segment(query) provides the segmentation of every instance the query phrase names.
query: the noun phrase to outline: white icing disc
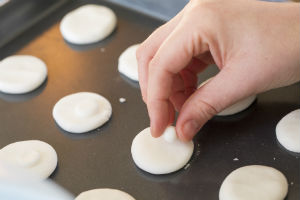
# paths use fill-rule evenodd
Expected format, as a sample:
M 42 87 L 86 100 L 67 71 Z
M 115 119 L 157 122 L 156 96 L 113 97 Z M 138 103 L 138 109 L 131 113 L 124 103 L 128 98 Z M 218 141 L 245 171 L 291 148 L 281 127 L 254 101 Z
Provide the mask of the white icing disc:
M 225 179 L 222 184 L 219 193 L 219 199 L 222 200 L 283 200 L 287 194 L 288 190 L 288 184 L 286 179 L 284 175 L 279 171 L 273 168 L 265 166 L 256 165 L 252 165 L 239 168 L 230 173 Z
M 11 56 L 4 59 L 0 62 L 0 91 L 5 93 L 14 94 L 20 94 L 30 92 L 35 89 L 39 87 L 45 80 L 47 76 L 47 69 L 46 65 L 43 61 L 36 57 L 28 55 L 14 55 L 16 56 Z
M 296 110 L 291 112 L 281 119 L 278 123 L 276 127 L 276 135 L 277 139 L 281 145 L 285 147 L 287 150 L 292 151 L 298 153 L 300 153 L 300 108 Z
M 233 115 L 238 113 L 246 109 L 255 101 L 256 97 L 256 95 L 251 95 L 253 96 L 250 96 L 226 108 L 222 111 L 219 113 L 215 115 L 219 116 L 224 116 Z M 209 82 L 213 77 L 212 77 L 200 84 L 198 87 L 199 88 Z
M 118 68 L 119 72 L 123 74 L 129 78 L 135 81 L 138 81 L 138 65 L 136 56 L 136 52 L 139 46 L 139 44 L 137 44 L 129 47 L 120 55 L 118 63 Z
M 111 105 L 108 100 L 101 95 L 89 92 L 81 92 L 73 94 L 64 97 L 58 101 L 55 105 L 53 109 L 53 116 L 58 125 L 65 130 L 69 132 L 76 133 L 82 133 L 90 131 L 95 129 L 99 127 L 109 120 L 112 113 L 112 109 Z
M 186 165 L 190 159 L 193 153 L 194 145 L 192 141 L 188 142 L 183 142 L 173 135 L 177 133 L 169 133 L 173 129 L 168 129 L 161 137 L 157 138 L 152 137 L 150 132 L 150 128 L 146 128 L 137 135 L 132 142 L 131 151 L 133 159 L 136 165 L 143 170 L 148 172 L 152 174 L 165 174 L 174 172 L 180 169 Z M 173 130 L 175 131 L 175 127 Z
M 80 7 L 70 12 L 64 16 L 60 24 L 60 30 L 64 38 L 68 41 L 75 44 L 87 44 L 97 42 L 105 38 L 112 33 L 116 26 L 117 21 L 117 17 L 111 9 L 104 6 L 89 4 Z
M 17 167 L 27 170 L 32 174 L 43 179 L 45 179 L 49 177 L 55 169 L 57 165 L 57 156 L 56 152 L 53 147 L 46 143 L 41 141 L 35 140 L 30 140 L 26 141 L 22 141 L 13 143 L 8 145 L 4 147 L 0 150 L 0 159 L 5 161 Z
M 75 200 L 135 200 L 133 197 L 126 193 L 122 191 L 114 189 L 110 189 L 106 188 L 104 189 L 95 189 L 83 192 L 76 197 Z

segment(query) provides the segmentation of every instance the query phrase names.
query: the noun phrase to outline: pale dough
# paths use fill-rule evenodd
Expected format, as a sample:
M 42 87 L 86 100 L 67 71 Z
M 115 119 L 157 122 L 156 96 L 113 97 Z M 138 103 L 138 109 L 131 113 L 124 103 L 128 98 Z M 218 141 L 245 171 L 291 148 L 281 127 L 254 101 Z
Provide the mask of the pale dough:
M 133 197 L 126 193 L 122 191 L 114 189 L 105 188 L 103 189 L 95 189 L 83 192 L 78 195 L 75 199 L 76 200 L 135 200 Z
M 273 168 L 265 166 L 257 165 L 252 165 L 239 168 L 230 173 L 225 179 L 222 184 L 219 193 L 219 199 L 222 200 L 283 200 L 287 194 L 288 190 L 288 184 L 286 179 L 284 175 L 279 171 Z
M 104 6 L 89 4 L 80 7 L 70 12 L 64 16 L 60 24 L 60 30 L 64 38 L 71 43 L 78 44 L 87 44 L 97 42 L 105 38 L 112 33 L 116 26 L 117 21 L 117 17 L 111 9 Z
M 30 140 L 26 141 L 23 141 L 12 143 L 4 147 L 0 151 L 0 160 L 4 160 L 8 163 L 20 168 L 27 170 L 32 174 L 42 179 L 45 179 L 49 177 L 55 169 L 57 165 L 57 156 L 56 152 L 53 147 L 46 143 L 41 141 L 35 140 Z
M 95 129 L 99 127 L 109 120 L 111 116 L 112 112 L 112 108 L 110 103 L 107 99 L 100 95 L 95 93 L 87 92 L 80 92 L 74 94 L 68 95 L 59 100 L 55 105 L 53 109 L 53 116 L 58 125 L 63 129 L 69 132 L 76 133 L 82 133 L 90 131 Z
M 47 76 L 47 69 L 46 65 L 43 61 L 36 57 L 28 55 L 16 55 L 14 56 L 10 56 L 0 61 L 0 91 L 5 93 L 14 94 L 20 94 L 30 92 L 35 89 L 39 87 L 45 80 Z
M 135 163 L 139 168 L 152 174 L 166 174 L 171 173 L 178 170 L 182 168 L 187 164 L 191 157 L 194 149 L 194 145 L 192 141 L 188 142 L 183 142 L 179 140 L 176 136 L 176 132 L 174 127 L 172 128 L 168 128 L 165 132 L 161 137 L 157 138 L 152 137 L 150 132 L 150 128 L 147 128 L 140 132 L 134 139 L 132 143 L 131 150 L 132 156 Z
M 118 62 L 118 68 L 119 72 L 131 79 L 135 81 L 138 81 L 138 65 L 136 56 L 136 52 L 139 46 L 139 44 L 135 44 L 127 48 L 120 56 Z
M 255 101 L 256 97 L 256 95 L 252 95 L 228 107 L 222 111 L 215 115 L 220 116 L 224 116 L 233 115 L 242 111 L 246 109 Z M 198 87 L 199 88 L 204 85 L 212 79 L 214 77 L 212 77 L 200 84 Z
M 284 146 L 287 150 L 295 152 L 300 153 L 300 108 L 296 110 L 291 112 L 281 119 L 278 123 L 276 127 L 276 135 L 277 139 L 282 146 Z

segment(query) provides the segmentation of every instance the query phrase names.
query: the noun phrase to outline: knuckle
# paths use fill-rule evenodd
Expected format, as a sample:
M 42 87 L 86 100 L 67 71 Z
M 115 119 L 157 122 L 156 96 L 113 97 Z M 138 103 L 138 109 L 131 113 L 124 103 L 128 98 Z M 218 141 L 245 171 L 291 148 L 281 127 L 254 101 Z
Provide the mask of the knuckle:
M 198 118 L 204 119 L 208 119 L 212 118 L 216 113 L 217 115 L 217 110 L 211 105 L 202 100 L 198 100 L 197 102 L 196 100 L 194 107 L 194 111 L 195 111 Z
M 215 17 L 219 15 L 222 13 L 218 10 L 220 9 L 220 5 L 224 4 L 223 3 L 218 1 L 219 0 L 194 0 L 190 2 L 192 3 L 191 4 L 188 8 L 188 13 L 192 16 L 197 17 L 203 19 L 205 19 L 206 22 L 210 22 L 215 21 L 213 20 L 217 18 Z M 203 21 L 205 20 L 200 20 Z

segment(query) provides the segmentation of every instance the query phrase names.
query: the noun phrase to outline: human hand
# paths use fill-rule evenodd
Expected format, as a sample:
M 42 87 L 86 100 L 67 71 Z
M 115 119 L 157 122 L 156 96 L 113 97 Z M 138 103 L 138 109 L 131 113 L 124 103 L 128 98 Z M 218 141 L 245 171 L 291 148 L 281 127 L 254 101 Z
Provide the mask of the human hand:
M 191 0 L 180 13 L 167 23 L 160 27 L 143 42 L 137 52 L 140 85 L 144 102 L 147 104 L 150 120 L 151 132 L 154 137 L 159 137 L 167 126 L 174 121 L 175 110 L 180 111 L 176 125 L 176 130 L 179 138 L 184 141 L 191 140 L 203 125 L 217 113 L 240 100 L 254 94 L 295 83 L 300 79 L 299 42 L 299 3 L 277 3 L 248 0 L 233 0 L 229 1 L 213 0 Z M 214 78 L 202 87 L 197 90 L 197 74 L 204 70 L 210 63 L 216 63 L 220 71 Z

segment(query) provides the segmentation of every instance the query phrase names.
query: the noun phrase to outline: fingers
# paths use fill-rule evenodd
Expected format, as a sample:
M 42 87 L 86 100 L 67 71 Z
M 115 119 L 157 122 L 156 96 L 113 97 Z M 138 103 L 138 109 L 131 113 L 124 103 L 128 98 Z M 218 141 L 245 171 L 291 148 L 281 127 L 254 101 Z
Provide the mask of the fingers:
M 194 51 L 193 46 L 190 35 L 185 31 L 187 27 L 182 26 L 184 25 L 179 24 L 174 30 L 167 38 L 160 47 L 151 61 L 149 67 L 148 77 L 147 98 L 147 106 L 150 119 L 151 132 L 154 137 L 160 136 L 170 121 L 168 112 L 170 111 L 169 107 L 170 103 L 171 103 L 169 99 L 172 93 L 172 86 L 174 77 L 184 68 L 189 64 L 192 59 Z M 203 48 L 203 52 L 204 51 L 208 50 Z M 201 48 L 197 48 L 198 50 Z
M 163 42 L 173 30 L 179 22 L 180 21 L 184 11 L 184 8 L 182 11 L 178 13 L 175 17 L 166 24 L 160 27 L 149 36 L 140 46 L 137 51 L 138 68 L 139 80 L 141 90 L 143 99 L 146 103 L 147 92 L 148 74 L 148 66 L 150 61 L 154 56 L 156 52 L 160 46 Z
M 170 95 L 170 100 L 174 106 L 176 111 L 180 111 L 181 108 L 184 103 L 189 97 L 192 93 L 194 93 L 197 87 L 197 83 L 198 79 L 197 74 L 203 71 L 207 66 L 206 64 L 195 58 L 193 58 L 189 64 L 178 74 L 175 75 L 173 79 L 172 92 L 171 97 Z
M 198 89 L 184 104 L 179 114 L 177 121 L 176 128 L 179 138 L 184 141 L 188 141 L 192 139 L 204 124 L 210 119 L 217 113 L 221 111 L 225 108 L 242 99 L 253 94 L 251 89 L 247 87 L 247 77 L 245 76 L 236 69 L 227 68 L 220 71 L 218 75 L 216 76 L 210 81 L 203 86 Z

